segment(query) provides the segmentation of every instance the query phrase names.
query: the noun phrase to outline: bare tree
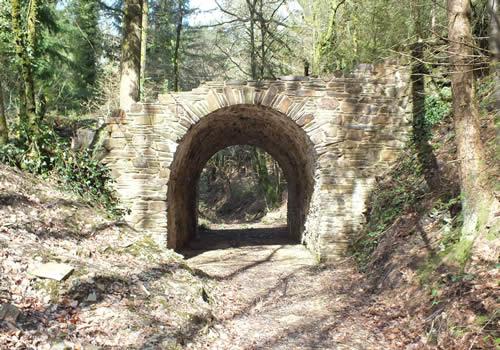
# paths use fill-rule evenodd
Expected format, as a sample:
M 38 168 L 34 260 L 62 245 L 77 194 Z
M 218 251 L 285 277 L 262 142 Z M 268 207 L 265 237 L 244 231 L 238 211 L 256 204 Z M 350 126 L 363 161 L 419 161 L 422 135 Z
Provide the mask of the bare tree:
M 216 2 L 221 12 L 225 14 L 228 19 L 217 24 L 223 26 L 232 26 L 235 31 L 242 29 L 243 36 L 238 39 L 239 45 L 234 45 L 227 49 L 218 44 L 217 46 L 226 57 L 244 74 L 255 80 L 274 76 L 273 60 L 280 50 L 284 50 L 291 54 L 293 52 L 278 29 L 280 27 L 286 27 L 285 19 L 279 14 L 285 3 L 285 0 L 245 0 L 242 4 L 234 2 L 230 2 L 231 6 L 224 6 L 216 0 Z M 242 42 L 247 53 L 246 62 L 238 62 L 232 49 L 242 49 Z

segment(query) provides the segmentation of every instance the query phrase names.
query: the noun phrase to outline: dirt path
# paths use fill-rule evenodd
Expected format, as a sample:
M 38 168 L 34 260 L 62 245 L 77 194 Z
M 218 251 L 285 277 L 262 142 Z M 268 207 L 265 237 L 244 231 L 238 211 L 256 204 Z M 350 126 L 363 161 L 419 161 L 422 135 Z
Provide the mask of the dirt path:
M 381 315 L 378 315 L 363 287 L 363 278 L 345 263 L 332 267 L 316 264 L 315 259 L 304 246 L 295 244 L 287 239 L 285 229 L 255 229 L 247 230 L 212 231 L 201 235 L 185 253 L 189 258 L 190 265 L 201 270 L 219 282 L 217 290 L 211 292 L 210 296 L 217 305 L 215 319 L 211 326 L 197 336 L 187 345 L 187 349 L 391 349 L 390 343 L 379 330 Z

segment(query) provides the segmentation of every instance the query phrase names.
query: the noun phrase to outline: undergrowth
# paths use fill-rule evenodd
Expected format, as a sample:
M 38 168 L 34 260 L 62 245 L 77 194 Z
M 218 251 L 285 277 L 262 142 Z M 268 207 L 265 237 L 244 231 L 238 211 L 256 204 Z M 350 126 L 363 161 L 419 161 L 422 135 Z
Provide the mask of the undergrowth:
M 71 149 L 68 141 L 57 134 L 49 121 L 42 121 L 38 127 L 36 133 L 32 133 L 26 124 L 20 122 L 11 124 L 11 136 L 9 143 L 0 146 L 0 162 L 43 177 L 55 177 L 63 188 L 79 195 L 84 199 L 92 203 L 96 203 L 104 208 L 111 217 L 121 217 L 125 211 L 119 208 L 117 198 L 113 187 L 109 169 L 99 161 L 94 158 L 89 150 L 75 151 Z M 29 139 L 26 135 L 32 135 Z
M 395 221 L 398 217 L 411 208 L 415 208 L 418 202 L 426 193 L 426 184 L 420 169 L 420 165 L 416 153 L 413 148 L 404 152 L 390 172 L 379 179 L 375 189 L 368 200 L 369 206 L 367 210 L 368 221 L 364 228 L 351 246 L 351 251 L 361 268 L 365 267 L 384 233 Z
M 453 141 L 452 121 L 448 119 L 450 112 L 448 88 L 444 88 L 426 99 L 426 126 L 433 129 L 431 143 L 438 161 L 442 185 L 432 189 L 426 184 L 416 150 L 411 145 L 401 155 L 392 168 L 378 178 L 373 191 L 367 201 L 366 224 L 353 240 L 350 249 L 360 269 L 372 278 L 374 291 L 391 295 L 411 293 L 410 301 L 401 301 L 405 306 L 418 303 L 417 313 L 426 321 L 417 327 L 426 338 L 427 343 L 444 348 L 462 349 L 469 348 L 499 349 L 500 339 L 497 325 L 500 317 L 495 308 L 497 300 L 495 296 L 498 282 L 491 280 L 500 266 L 479 260 L 473 257 L 472 243 L 462 238 L 463 217 L 457 172 L 456 148 Z M 498 119 L 492 109 L 492 86 L 487 76 L 478 91 L 482 121 L 482 137 L 486 140 L 485 145 L 492 158 L 497 159 L 494 131 Z M 409 317 L 409 324 L 419 323 L 418 317 Z M 412 288 L 419 285 L 418 293 Z
M 437 206 L 448 205 L 448 209 L 456 205 L 459 199 L 452 199 L 455 194 L 443 192 L 438 194 L 430 194 L 424 177 L 422 165 L 419 160 L 417 148 L 414 144 L 410 144 L 408 148 L 402 153 L 390 171 L 378 178 L 375 187 L 367 201 L 368 207 L 366 212 L 367 222 L 364 228 L 355 239 L 351 245 L 351 253 L 355 258 L 361 268 L 365 268 L 384 233 L 405 213 L 416 212 L 421 215 L 428 209 L 423 204 L 423 200 L 426 196 L 436 195 Z M 434 85 L 430 85 L 428 90 L 434 91 L 425 96 L 425 104 L 424 125 L 428 130 L 429 134 L 445 120 L 451 114 L 451 89 L 447 86 L 438 87 Z M 441 140 L 432 145 L 437 146 Z

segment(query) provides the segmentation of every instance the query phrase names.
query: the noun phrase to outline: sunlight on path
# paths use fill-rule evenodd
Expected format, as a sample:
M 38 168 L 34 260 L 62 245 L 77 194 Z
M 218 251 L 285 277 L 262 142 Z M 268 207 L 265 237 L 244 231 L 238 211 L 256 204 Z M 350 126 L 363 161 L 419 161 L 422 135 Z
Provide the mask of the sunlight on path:
M 217 231 L 202 235 L 188 253 L 190 265 L 201 270 L 219 283 L 217 289 L 211 292 L 217 310 L 213 324 L 205 333 L 194 338 L 187 348 L 194 349 L 375 349 L 389 348 L 373 327 L 364 320 L 361 309 L 369 306 L 367 298 L 363 297 L 363 290 L 359 286 L 359 275 L 347 267 L 334 268 L 317 265 L 314 257 L 304 246 L 288 241 L 284 229 L 261 229 L 257 230 L 245 230 Z M 212 250 L 200 249 L 209 246 Z

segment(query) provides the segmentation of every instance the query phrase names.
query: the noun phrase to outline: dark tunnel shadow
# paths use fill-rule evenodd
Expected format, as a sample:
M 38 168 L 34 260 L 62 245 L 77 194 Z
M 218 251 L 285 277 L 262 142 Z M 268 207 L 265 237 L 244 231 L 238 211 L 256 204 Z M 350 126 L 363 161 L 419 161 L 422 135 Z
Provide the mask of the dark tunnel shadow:
M 290 236 L 287 226 L 279 226 L 275 227 L 255 228 L 227 229 L 200 229 L 196 238 L 192 239 L 188 245 L 179 252 L 187 259 L 194 257 L 208 251 L 221 249 L 225 249 L 243 247 L 254 247 L 273 245 L 284 245 L 299 244 L 300 242 Z

